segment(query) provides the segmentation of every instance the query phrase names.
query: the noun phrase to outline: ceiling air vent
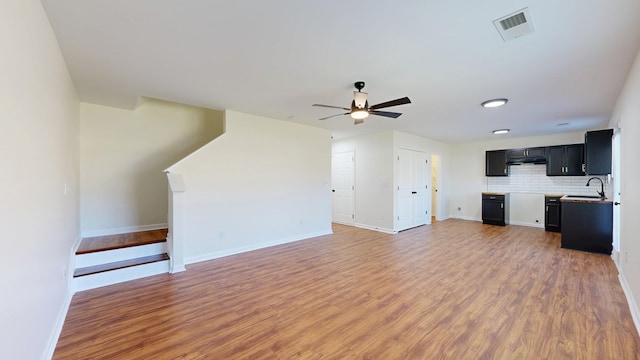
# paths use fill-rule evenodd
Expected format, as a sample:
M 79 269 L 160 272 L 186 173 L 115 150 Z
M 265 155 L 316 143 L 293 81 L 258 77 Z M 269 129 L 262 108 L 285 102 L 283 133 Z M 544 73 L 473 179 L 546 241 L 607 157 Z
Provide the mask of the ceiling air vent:
M 505 42 L 515 39 L 535 31 L 535 30 L 528 7 L 516 12 L 495 20 L 493 22 L 496 28 Z

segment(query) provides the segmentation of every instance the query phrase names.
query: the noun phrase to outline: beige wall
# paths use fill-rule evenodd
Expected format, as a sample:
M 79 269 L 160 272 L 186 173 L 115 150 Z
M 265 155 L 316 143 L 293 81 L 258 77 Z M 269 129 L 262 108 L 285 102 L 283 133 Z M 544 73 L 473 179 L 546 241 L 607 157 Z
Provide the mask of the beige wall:
M 619 266 L 622 280 L 633 310 L 636 327 L 640 330 L 640 223 L 638 219 L 640 212 L 640 188 L 638 184 L 640 177 L 640 163 L 638 159 L 640 152 L 640 104 L 640 51 L 636 58 L 632 69 L 628 77 L 624 88 L 617 102 L 610 124 L 612 128 L 620 127 L 621 141 L 621 170 L 620 209 L 621 215 L 620 260 Z
M 133 111 L 105 106 L 83 103 L 81 107 L 81 139 L 80 143 L 81 161 L 81 219 L 82 233 L 86 236 L 142 229 L 146 227 L 161 226 L 167 222 L 167 184 L 164 170 L 171 165 L 223 133 L 223 112 L 150 99 Z
M 331 233 L 331 153 L 330 132 L 326 130 L 232 111 L 225 111 L 226 133 L 169 168 L 169 172 L 182 175 L 186 186 L 184 194 L 184 251 L 186 264 L 249 250 L 324 234 Z
M 0 309 L 0 359 L 44 359 L 51 356 L 71 296 L 68 277 L 71 252 L 74 244 L 79 238 L 78 210 L 78 99 L 55 37 L 40 2 L 36 0 L 15 1 L 3 1 L 0 7 L 0 41 L 2 48 L 0 59 L 0 119 L 2 125 L 0 133 L 0 183 L 2 187 L 0 226 L 2 230 L 3 264 L 4 271 L 0 278 Z

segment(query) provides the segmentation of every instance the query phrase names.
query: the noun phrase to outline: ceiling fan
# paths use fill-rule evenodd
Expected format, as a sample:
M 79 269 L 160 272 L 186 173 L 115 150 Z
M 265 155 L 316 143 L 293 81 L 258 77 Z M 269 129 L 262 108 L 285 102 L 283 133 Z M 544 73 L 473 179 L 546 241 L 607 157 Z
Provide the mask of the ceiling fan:
M 354 82 L 354 86 L 358 90 L 354 92 L 354 99 L 351 104 L 351 108 L 319 104 L 313 104 L 312 106 L 340 109 L 348 111 L 348 112 L 321 118 L 318 120 L 325 120 L 336 116 L 345 115 L 350 115 L 354 120 L 354 125 L 362 124 L 369 115 L 375 115 L 393 118 L 398 118 L 402 113 L 383 111 L 379 111 L 379 109 L 411 103 L 410 99 L 406 97 L 381 103 L 375 105 L 369 106 L 367 99 L 367 93 L 361 91 L 366 84 L 362 81 Z

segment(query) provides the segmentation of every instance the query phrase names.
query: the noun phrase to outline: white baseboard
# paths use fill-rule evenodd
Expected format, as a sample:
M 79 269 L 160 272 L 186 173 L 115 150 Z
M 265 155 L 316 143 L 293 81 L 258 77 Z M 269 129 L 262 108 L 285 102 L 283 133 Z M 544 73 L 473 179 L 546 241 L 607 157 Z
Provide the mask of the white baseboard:
M 143 225 L 126 227 L 104 229 L 83 231 L 82 234 L 82 238 L 101 236 L 112 235 L 127 233 L 145 231 L 163 229 L 168 228 L 168 223 L 162 223 L 158 224 Z
M 546 227 L 543 225 L 545 224 L 537 223 L 519 222 L 515 221 L 510 221 L 508 225 L 514 225 L 532 227 L 538 228 L 542 228 Z
M 355 226 L 355 223 L 353 222 L 348 223 L 346 222 L 336 221 L 332 221 L 332 223 L 333 223 L 349 226 Z
M 621 272 L 621 265 L 619 261 L 620 261 L 620 255 L 619 251 L 614 248 L 612 251 L 611 257 L 614 262 L 619 273 Z
M 453 215 L 449 217 L 451 218 L 464 220 L 475 221 L 482 222 L 482 219 L 480 219 L 468 216 L 461 216 L 463 215 L 455 216 Z
M 53 356 L 60 336 L 62 331 L 63 327 L 74 293 L 72 288 L 68 288 L 67 293 L 57 317 L 56 322 L 47 345 L 45 352 L 42 357 L 42 360 L 50 360 Z
M 640 311 L 638 308 L 637 303 L 634 298 L 630 288 L 624 276 L 623 272 L 619 272 L 619 280 L 622 287 L 627 300 L 634 324 L 635 324 L 637 331 L 640 335 Z
M 306 234 L 301 236 L 297 236 L 271 241 L 235 248 L 215 252 L 189 257 L 185 259 L 185 264 L 191 264 L 215 259 L 251 251 L 289 243 L 326 235 L 329 235 L 333 233 L 331 229 L 315 233 Z
M 398 232 L 391 229 L 384 228 L 372 226 L 366 224 L 362 224 L 356 223 L 354 226 L 365 229 L 370 230 L 381 232 L 389 234 L 397 234 Z

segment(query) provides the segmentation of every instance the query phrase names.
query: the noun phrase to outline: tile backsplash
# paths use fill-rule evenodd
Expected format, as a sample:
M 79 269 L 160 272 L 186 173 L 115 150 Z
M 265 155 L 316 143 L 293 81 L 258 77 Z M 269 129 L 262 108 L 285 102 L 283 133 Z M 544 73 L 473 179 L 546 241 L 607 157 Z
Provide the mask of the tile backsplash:
M 511 165 L 509 170 L 511 174 L 507 177 L 487 177 L 487 191 L 494 192 L 506 192 L 552 194 L 579 195 L 597 195 L 596 191 L 600 191 L 600 181 L 592 181 L 589 187 L 585 186 L 590 176 L 546 176 L 546 165 L 524 164 L 521 165 Z M 608 199 L 612 198 L 612 185 L 606 183 L 606 176 L 597 176 L 605 181 L 605 192 Z

